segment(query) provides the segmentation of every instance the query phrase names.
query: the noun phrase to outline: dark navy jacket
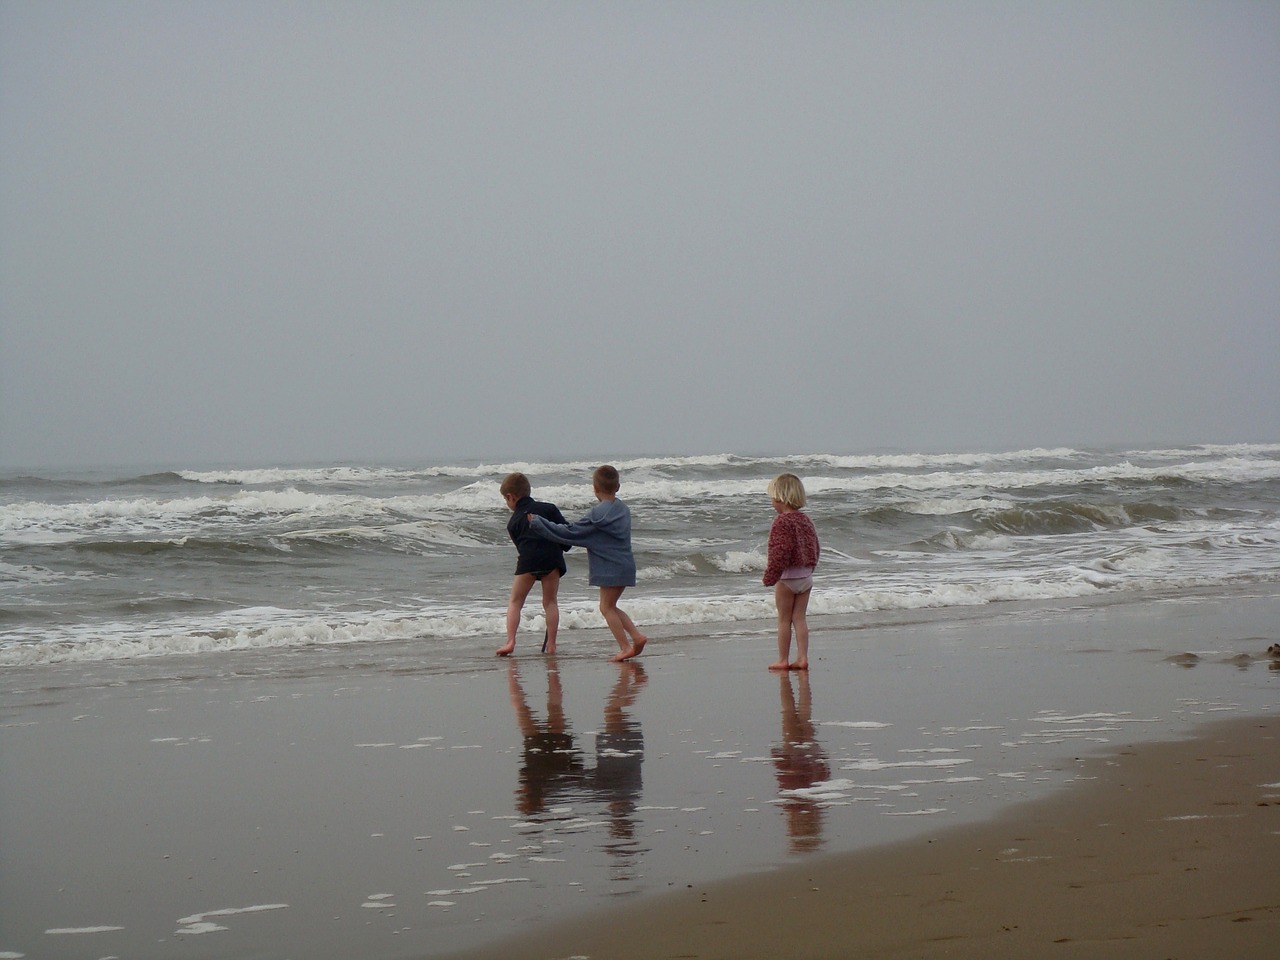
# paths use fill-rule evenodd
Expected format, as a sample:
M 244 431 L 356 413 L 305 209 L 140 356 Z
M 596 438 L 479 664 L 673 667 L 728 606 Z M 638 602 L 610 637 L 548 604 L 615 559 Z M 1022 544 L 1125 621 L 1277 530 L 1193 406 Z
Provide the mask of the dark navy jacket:
M 560 510 L 553 504 L 535 500 L 529 495 L 518 501 L 507 525 L 507 530 L 518 551 L 518 561 L 515 574 L 544 573 L 557 569 L 562 575 L 568 571 L 563 554 L 568 548 L 539 536 L 530 529 L 528 514 L 532 513 L 558 524 L 566 522 Z

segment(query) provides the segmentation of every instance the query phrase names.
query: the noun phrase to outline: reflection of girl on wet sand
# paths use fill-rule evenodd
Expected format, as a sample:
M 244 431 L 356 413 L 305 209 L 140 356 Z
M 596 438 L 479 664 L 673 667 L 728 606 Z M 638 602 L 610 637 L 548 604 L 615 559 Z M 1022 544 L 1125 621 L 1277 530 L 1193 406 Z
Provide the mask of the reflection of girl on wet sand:
M 823 808 L 817 801 L 802 795 L 793 795 L 789 791 L 804 791 L 830 778 L 830 768 L 824 753 L 815 736 L 816 731 L 811 720 L 811 692 L 807 673 L 798 673 L 799 689 L 798 703 L 792 686 L 792 674 L 780 674 L 781 700 L 782 742 L 770 751 L 775 767 L 792 852 L 815 851 L 822 843 Z

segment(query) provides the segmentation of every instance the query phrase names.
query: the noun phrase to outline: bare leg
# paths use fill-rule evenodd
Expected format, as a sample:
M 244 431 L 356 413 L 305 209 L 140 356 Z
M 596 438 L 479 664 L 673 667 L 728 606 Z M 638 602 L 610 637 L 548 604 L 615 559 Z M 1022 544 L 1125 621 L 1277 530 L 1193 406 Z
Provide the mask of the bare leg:
M 795 596 L 791 616 L 791 620 L 795 636 L 797 652 L 797 659 L 790 665 L 790 669 L 801 670 L 808 670 L 808 649 L 809 633 L 806 612 L 812 589 Z
M 513 579 L 512 587 L 506 614 L 506 625 L 507 643 L 496 651 L 497 656 L 507 656 L 514 652 L 521 613 L 524 603 L 535 582 L 534 577 L 530 574 L 516 574 Z
M 638 631 L 631 619 L 625 612 L 618 608 L 617 604 L 625 587 L 600 587 L 600 611 L 619 646 L 619 654 L 611 659 L 616 662 L 632 659 L 640 654 L 647 642 L 647 637 Z
M 790 670 L 789 658 L 791 639 L 793 610 L 797 597 L 787 586 L 780 582 L 775 585 L 775 602 L 777 610 L 777 631 L 778 661 L 769 665 L 770 670 Z
M 552 655 L 556 652 L 556 642 L 559 624 L 558 587 L 560 580 L 560 571 L 552 571 L 544 576 L 541 581 L 542 591 L 542 603 L 544 611 L 547 633 L 545 652 Z

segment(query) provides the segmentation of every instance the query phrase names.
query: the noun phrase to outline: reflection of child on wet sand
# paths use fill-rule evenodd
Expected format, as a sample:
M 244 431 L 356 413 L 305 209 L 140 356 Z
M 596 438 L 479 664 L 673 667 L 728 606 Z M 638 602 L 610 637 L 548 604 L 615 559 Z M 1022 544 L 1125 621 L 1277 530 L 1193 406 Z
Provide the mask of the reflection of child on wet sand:
M 799 699 L 797 703 L 790 673 L 781 675 L 781 720 L 782 742 L 771 751 L 786 819 L 792 852 L 803 852 L 817 849 L 822 843 L 823 810 L 819 802 L 802 794 L 789 794 L 790 791 L 803 791 L 830 779 L 830 768 L 816 735 L 811 718 L 811 695 L 807 673 L 799 673 Z
M 585 517 L 572 524 L 552 522 L 531 513 L 528 518 L 530 529 L 551 541 L 567 546 L 582 545 L 588 550 L 589 583 L 600 588 L 599 608 L 619 647 L 619 654 L 610 659 L 616 661 L 628 660 L 639 655 L 647 642 L 647 637 L 638 630 L 630 618 L 617 604 L 625 588 L 636 584 L 636 566 L 631 544 L 631 516 L 628 506 L 616 496 L 621 483 L 615 467 L 604 465 L 593 473 L 593 490 L 598 502 Z
M 605 703 L 603 729 L 597 734 L 595 767 L 588 767 L 572 736 L 570 724 L 564 712 L 559 670 L 552 666 L 547 671 L 546 720 L 539 720 L 528 704 L 520 679 L 518 660 L 509 660 L 508 686 L 510 698 L 523 740 L 523 753 L 516 808 L 525 816 L 541 815 L 559 803 L 603 802 L 608 810 L 610 842 L 604 848 L 617 859 L 618 879 L 631 879 L 636 824 L 635 812 L 643 787 L 642 769 L 644 744 L 640 723 L 628 713 L 648 678 L 640 661 L 621 664 L 618 678 Z
M 567 790 L 567 785 L 580 783 L 585 769 L 582 754 L 576 748 L 563 707 L 563 697 L 558 669 L 550 668 L 547 675 L 546 719 L 540 722 L 529 707 L 519 679 L 517 661 L 511 659 L 508 677 L 509 695 L 523 739 L 523 762 L 519 777 L 518 810 L 525 815 L 540 813 L 545 809 L 549 798 Z
M 540 582 L 546 626 L 545 652 L 555 653 L 559 621 L 558 588 L 560 578 L 568 570 L 563 555 L 565 549 L 530 531 L 529 517 L 537 515 L 558 523 L 564 523 L 564 517 L 554 504 L 537 501 L 532 498 L 530 481 L 522 472 L 508 474 L 500 486 L 500 492 L 512 515 L 508 521 L 507 530 L 517 549 L 518 560 L 506 614 L 506 644 L 495 652 L 500 656 L 507 656 L 514 652 L 522 608 L 535 582 Z
M 778 642 L 779 660 L 768 667 L 775 670 L 808 670 L 808 632 L 806 613 L 813 583 L 812 576 L 820 555 L 819 541 L 811 519 L 800 510 L 806 503 L 805 491 L 800 478 L 785 472 L 769 483 L 767 490 L 777 515 L 772 524 L 768 542 L 768 558 L 763 580 L 765 586 L 774 586 L 778 620 Z M 793 629 L 795 633 L 797 660 L 788 662 Z
M 642 663 L 635 661 L 623 665 L 619 670 L 619 677 L 611 692 L 604 709 L 604 727 L 596 738 L 596 767 L 593 785 L 596 795 L 607 801 L 609 817 L 609 834 L 614 840 L 631 841 L 635 838 L 635 809 L 642 793 L 642 769 L 644 742 L 639 722 L 628 715 L 628 709 L 634 705 L 637 694 L 648 680 Z M 627 847 L 611 844 L 608 851 L 625 859 L 634 852 Z

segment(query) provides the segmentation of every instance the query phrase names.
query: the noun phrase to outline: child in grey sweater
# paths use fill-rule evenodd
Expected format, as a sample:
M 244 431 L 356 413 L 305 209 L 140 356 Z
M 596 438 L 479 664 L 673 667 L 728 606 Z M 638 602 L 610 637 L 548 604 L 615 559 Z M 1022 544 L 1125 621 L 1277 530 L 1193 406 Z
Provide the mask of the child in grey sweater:
M 528 517 L 530 530 L 554 542 L 568 546 L 584 546 L 588 551 L 589 583 L 600 588 L 600 611 L 619 646 L 619 653 L 612 660 L 618 663 L 640 655 L 648 639 L 617 604 L 625 588 L 636 584 L 636 566 L 631 544 L 631 518 L 629 508 L 616 494 L 621 485 L 617 469 L 606 464 L 593 472 L 593 491 L 599 502 L 581 519 L 575 523 L 557 524 L 531 513 Z

